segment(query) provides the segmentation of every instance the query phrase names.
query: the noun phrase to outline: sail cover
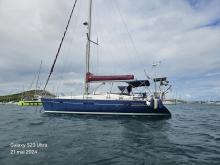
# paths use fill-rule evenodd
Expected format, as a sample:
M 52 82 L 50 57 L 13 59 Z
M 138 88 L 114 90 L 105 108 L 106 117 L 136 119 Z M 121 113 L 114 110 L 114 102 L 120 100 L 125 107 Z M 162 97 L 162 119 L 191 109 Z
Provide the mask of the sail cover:
M 133 87 L 133 88 L 138 87 L 146 86 L 150 86 L 150 82 L 147 80 L 137 80 L 133 81 L 128 81 L 127 83 Z
M 166 81 L 167 79 L 167 77 L 158 77 L 160 78 L 156 78 L 152 79 L 154 80 L 154 82 Z
M 134 79 L 134 75 L 113 75 L 109 76 L 93 75 L 92 73 L 88 72 L 87 72 L 86 76 L 86 80 L 87 82 L 98 81 L 107 81 L 122 80 L 132 80 Z

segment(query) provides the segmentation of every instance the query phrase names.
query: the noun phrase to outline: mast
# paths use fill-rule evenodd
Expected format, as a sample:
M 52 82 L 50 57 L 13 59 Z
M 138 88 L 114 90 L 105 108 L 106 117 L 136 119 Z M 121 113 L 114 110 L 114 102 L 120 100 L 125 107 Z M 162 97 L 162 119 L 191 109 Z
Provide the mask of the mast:
M 92 0 L 90 0 L 89 7 L 89 13 L 88 22 L 83 24 L 86 25 L 87 25 L 87 37 L 86 52 L 86 66 L 85 81 L 85 85 L 84 94 L 86 95 L 90 94 L 88 93 L 89 89 L 89 82 L 88 84 L 86 76 L 88 72 L 89 74 L 90 68 L 90 40 L 91 32 L 92 16 Z
M 37 94 L 38 84 L 41 70 L 42 66 L 42 59 L 41 61 L 38 73 L 37 78 L 37 80 L 35 90 L 35 96 Z

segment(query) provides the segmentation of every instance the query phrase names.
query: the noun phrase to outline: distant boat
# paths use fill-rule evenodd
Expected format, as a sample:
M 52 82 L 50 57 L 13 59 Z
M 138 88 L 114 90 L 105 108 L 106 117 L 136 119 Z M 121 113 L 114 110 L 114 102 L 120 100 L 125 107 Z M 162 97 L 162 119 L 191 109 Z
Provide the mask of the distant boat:
M 34 100 L 30 101 L 32 100 L 26 100 L 28 101 L 25 100 L 21 100 L 23 101 L 19 101 L 17 104 L 17 105 L 22 106 L 42 106 L 42 104 L 41 100 Z
M 176 105 L 177 103 L 177 101 L 175 100 L 164 100 L 163 103 L 165 105 Z
M 26 96 L 24 95 L 22 99 L 17 103 L 17 105 L 22 106 L 42 106 L 41 97 L 42 96 L 36 93 L 37 91 L 39 78 L 41 70 L 42 65 L 42 61 L 41 61 L 38 73 L 37 74 L 37 78 L 35 90 L 35 94 L 34 95 L 30 97 L 31 96 Z
M 45 113 L 67 113 L 78 114 L 101 115 L 124 115 L 147 116 L 171 116 L 171 114 L 167 108 L 163 104 L 161 98 L 162 96 L 160 91 L 156 91 L 156 85 L 158 81 L 161 86 L 169 82 L 164 78 L 157 78 L 153 79 L 155 86 L 155 91 L 152 96 L 153 97 L 146 96 L 146 90 L 139 93 L 134 93 L 131 91 L 135 88 L 146 87 L 150 86 L 149 80 L 136 80 L 133 75 L 95 75 L 90 72 L 90 43 L 96 43 L 90 39 L 91 30 L 92 4 L 92 0 L 90 2 L 88 22 L 83 23 L 88 29 L 87 35 L 86 58 L 86 65 L 85 84 L 84 91 L 83 95 L 77 96 L 68 96 L 52 98 L 47 98 L 45 97 L 41 98 Z M 122 82 L 126 85 L 122 86 L 118 86 L 119 91 L 118 93 L 114 93 L 110 91 L 106 93 L 98 93 L 95 91 L 91 92 L 89 87 L 91 83 L 101 83 L 100 86 L 107 82 L 115 83 Z M 46 83 L 44 89 L 45 89 L 49 80 L 50 76 L 53 71 L 60 47 L 59 46 L 58 52 L 55 59 Z M 75 1 L 66 29 L 67 30 L 70 19 L 76 3 Z M 65 36 L 66 30 L 62 39 L 60 46 L 62 45 L 62 41 Z
M 25 98 L 21 100 L 17 103 L 17 105 L 22 106 L 42 106 L 41 97 L 42 96 L 37 95 L 35 96 L 34 97 L 34 98 L 29 99 L 31 98 Z

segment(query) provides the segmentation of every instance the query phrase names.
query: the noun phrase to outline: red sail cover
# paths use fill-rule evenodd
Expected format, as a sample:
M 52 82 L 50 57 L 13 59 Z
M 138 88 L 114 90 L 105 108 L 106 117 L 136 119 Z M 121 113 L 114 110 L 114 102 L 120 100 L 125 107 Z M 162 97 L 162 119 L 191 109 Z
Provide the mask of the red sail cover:
M 91 74 L 93 73 L 87 72 L 86 76 L 86 80 L 87 82 L 98 81 L 105 81 L 120 80 L 132 80 L 134 79 L 134 75 L 119 75 L 103 76 L 99 76 L 95 75 Z

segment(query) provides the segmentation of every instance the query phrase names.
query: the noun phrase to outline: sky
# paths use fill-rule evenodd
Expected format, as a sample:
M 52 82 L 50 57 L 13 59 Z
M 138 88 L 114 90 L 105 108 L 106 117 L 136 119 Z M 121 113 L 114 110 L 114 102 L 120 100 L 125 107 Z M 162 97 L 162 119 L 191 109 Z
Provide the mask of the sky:
M 93 3 L 92 34 L 91 38 L 94 42 L 98 40 L 99 46 L 91 44 L 91 72 L 95 74 L 134 74 L 137 79 L 145 79 L 144 69 L 148 75 L 153 75 L 152 63 L 161 61 L 157 69 L 157 76 L 167 76 L 173 88 L 168 96 L 188 100 L 220 100 L 220 0 L 140 0 L 136 1 L 128 0 L 95 0 Z M 9 94 L 35 88 L 36 79 L 42 59 L 42 67 L 40 73 L 38 88 L 43 87 L 53 62 L 67 22 L 74 0 L 21 0 L 17 1 L 13 0 L 0 0 L 0 95 Z M 80 0 L 76 5 L 70 25 L 52 76 L 47 88 L 50 92 L 68 94 L 82 93 L 83 87 L 85 68 L 85 61 L 86 29 L 82 22 L 87 21 L 88 13 L 88 0 Z

